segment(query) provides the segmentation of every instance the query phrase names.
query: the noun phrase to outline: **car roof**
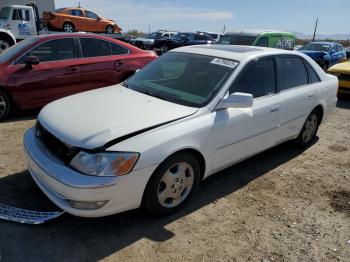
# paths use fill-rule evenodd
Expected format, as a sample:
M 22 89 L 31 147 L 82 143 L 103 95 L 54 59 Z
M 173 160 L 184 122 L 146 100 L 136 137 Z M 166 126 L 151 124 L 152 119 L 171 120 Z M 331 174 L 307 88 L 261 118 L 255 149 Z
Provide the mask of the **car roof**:
M 189 53 L 210 56 L 230 59 L 238 61 L 243 61 L 250 58 L 263 56 L 276 54 L 275 55 L 282 54 L 289 55 L 291 54 L 301 56 L 299 52 L 279 49 L 261 47 L 257 47 L 234 45 L 219 45 L 198 45 L 182 47 L 168 51 L 171 52 L 176 52 Z
M 244 29 L 240 30 L 235 30 L 226 32 L 225 35 L 241 34 L 246 35 L 252 36 L 256 36 L 263 33 L 274 33 L 289 34 L 293 35 L 293 33 L 282 31 L 277 30 L 259 29 Z
M 325 44 L 330 45 L 337 44 L 339 44 L 335 42 L 323 41 L 313 41 L 309 43 L 321 44 Z

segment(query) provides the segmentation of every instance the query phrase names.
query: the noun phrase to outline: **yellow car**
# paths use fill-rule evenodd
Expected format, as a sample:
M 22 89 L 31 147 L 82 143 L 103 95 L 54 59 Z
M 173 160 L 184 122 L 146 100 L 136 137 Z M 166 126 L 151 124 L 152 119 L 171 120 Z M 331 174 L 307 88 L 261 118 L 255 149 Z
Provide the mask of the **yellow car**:
M 347 61 L 342 63 L 340 63 L 335 65 L 330 68 L 329 68 L 327 72 L 334 75 L 338 77 L 339 81 L 339 86 L 338 93 L 341 94 L 350 94 L 350 60 Z

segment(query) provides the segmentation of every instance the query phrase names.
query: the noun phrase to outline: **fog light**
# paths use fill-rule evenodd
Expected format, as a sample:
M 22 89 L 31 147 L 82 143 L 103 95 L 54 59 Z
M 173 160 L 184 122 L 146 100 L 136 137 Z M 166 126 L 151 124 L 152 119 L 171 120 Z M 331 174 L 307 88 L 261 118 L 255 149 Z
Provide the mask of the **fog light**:
M 98 209 L 102 207 L 107 204 L 108 201 L 104 201 L 88 202 L 79 201 L 69 200 L 69 203 L 72 208 L 87 210 L 91 210 Z

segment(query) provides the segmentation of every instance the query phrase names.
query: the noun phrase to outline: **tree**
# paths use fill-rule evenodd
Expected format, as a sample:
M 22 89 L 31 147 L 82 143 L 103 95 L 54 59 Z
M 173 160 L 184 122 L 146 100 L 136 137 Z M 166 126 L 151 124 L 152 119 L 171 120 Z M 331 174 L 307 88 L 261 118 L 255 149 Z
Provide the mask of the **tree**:
M 126 32 L 127 35 L 137 36 L 136 37 L 144 36 L 147 34 L 141 31 L 135 30 L 137 29 L 133 29 Z

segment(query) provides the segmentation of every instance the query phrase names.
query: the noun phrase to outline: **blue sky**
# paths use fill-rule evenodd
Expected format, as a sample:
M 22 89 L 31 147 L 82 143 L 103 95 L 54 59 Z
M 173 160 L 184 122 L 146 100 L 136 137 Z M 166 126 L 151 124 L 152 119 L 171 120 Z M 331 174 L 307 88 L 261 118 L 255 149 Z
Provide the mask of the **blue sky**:
M 328 34 L 350 34 L 350 20 L 349 16 L 350 4 L 350 0 L 202 0 L 198 1 L 184 0 L 161 1 L 149 0 L 55 0 L 56 8 L 65 7 L 77 6 L 80 1 L 84 8 L 94 11 L 102 16 L 116 20 L 119 25 L 126 31 L 130 29 L 137 29 L 147 32 L 150 25 L 152 31 L 160 29 L 170 29 L 182 31 L 194 31 L 198 30 L 217 31 L 221 32 L 225 24 L 227 30 L 240 29 L 275 29 L 300 32 L 310 34 L 312 33 L 316 17 L 319 17 L 319 33 Z

